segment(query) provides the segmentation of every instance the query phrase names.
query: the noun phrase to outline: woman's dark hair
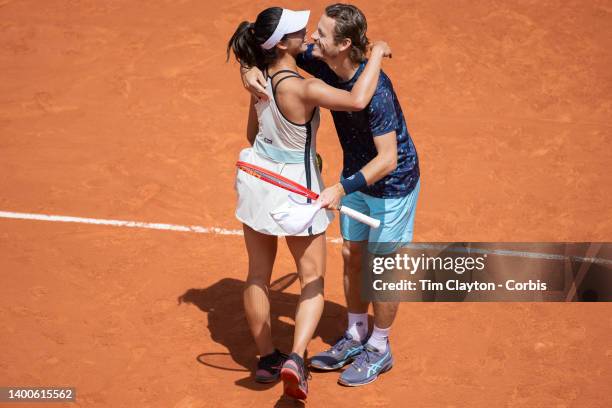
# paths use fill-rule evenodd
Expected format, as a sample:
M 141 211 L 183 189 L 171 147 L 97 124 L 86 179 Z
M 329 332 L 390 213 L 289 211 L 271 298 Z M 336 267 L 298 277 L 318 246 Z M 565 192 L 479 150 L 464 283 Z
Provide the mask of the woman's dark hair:
M 264 10 L 258 15 L 255 23 L 251 23 L 244 21 L 239 25 L 229 41 L 227 47 L 227 61 L 229 58 L 231 50 L 242 67 L 251 67 L 256 66 L 262 70 L 277 57 L 275 47 L 269 50 L 264 50 L 261 46 L 274 32 L 280 20 L 283 8 L 277 7 L 272 7 Z
M 367 29 L 367 22 L 364 14 L 356 7 L 352 5 L 338 3 L 326 7 L 325 12 L 327 16 L 335 20 L 334 40 L 336 44 L 346 38 L 350 39 L 352 44 L 349 56 L 352 61 L 357 63 L 363 61 L 367 52 L 369 41 L 366 35 Z

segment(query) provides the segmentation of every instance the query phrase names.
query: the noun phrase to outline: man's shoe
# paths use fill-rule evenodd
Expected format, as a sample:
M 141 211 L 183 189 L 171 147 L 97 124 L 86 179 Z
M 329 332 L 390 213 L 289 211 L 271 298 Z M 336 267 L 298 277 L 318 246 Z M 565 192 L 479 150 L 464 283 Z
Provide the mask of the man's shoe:
M 389 344 L 388 342 L 386 352 L 381 352 L 369 344 L 365 345 L 364 349 L 360 355 L 356 357 L 352 364 L 343 372 L 338 381 L 341 385 L 350 386 L 359 386 L 368 384 L 376 380 L 379 375 L 390 370 L 393 365 L 393 360 Z
M 352 361 L 355 357 L 361 353 L 364 347 L 360 341 L 354 340 L 352 336 L 347 332 L 331 347 L 327 350 L 317 354 L 311 358 L 310 365 L 312 367 L 319 370 L 330 371 L 339 369 Z

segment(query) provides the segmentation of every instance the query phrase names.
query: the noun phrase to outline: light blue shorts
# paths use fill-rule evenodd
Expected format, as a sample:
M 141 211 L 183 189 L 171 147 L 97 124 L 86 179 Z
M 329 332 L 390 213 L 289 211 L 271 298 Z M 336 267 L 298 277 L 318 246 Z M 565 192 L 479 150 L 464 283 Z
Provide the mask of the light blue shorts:
M 393 198 L 376 198 L 356 191 L 342 198 L 341 204 L 368 215 L 381 221 L 379 228 L 374 229 L 341 213 L 340 218 L 341 233 L 344 240 L 353 241 L 368 241 L 368 248 L 369 252 L 382 255 L 391 253 L 411 242 L 413 237 L 413 230 L 416 206 L 420 188 L 420 180 L 412 192 L 405 197 Z

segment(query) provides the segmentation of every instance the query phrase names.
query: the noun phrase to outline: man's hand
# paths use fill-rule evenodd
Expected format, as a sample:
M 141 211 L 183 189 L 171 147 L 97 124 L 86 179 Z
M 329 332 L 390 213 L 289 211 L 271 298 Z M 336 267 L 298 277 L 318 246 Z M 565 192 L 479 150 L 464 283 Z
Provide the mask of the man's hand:
M 323 208 L 334 209 L 338 210 L 341 206 L 340 201 L 343 196 L 345 196 L 345 192 L 341 184 L 339 183 L 325 189 L 319 196 L 317 201 L 321 203 Z
M 392 53 L 391 49 L 387 43 L 383 41 L 374 41 L 371 46 L 371 50 L 372 54 L 376 53 L 380 53 L 384 59 L 384 57 L 392 58 Z
M 252 94 L 259 99 L 268 100 L 268 96 L 265 90 L 266 85 L 267 87 L 267 82 L 261 71 L 256 67 L 249 68 L 241 67 L 240 70 L 242 82 L 244 87 Z

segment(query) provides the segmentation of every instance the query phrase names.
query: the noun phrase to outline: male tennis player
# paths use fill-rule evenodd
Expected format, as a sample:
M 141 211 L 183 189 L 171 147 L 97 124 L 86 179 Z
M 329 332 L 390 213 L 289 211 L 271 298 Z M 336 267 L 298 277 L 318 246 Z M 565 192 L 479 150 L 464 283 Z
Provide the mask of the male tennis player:
M 336 208 L 345 205 L 380 220 L 382 225 L 376 230 L 342 215 L 340 219 L 343 240 L 344 279 L 345 293 L 348 310 L 348 328 L 340 340 L 328 350 L 314 356 L 311 360 L 312 367 L 324 370 L 336 370 L 352 362 L 339 378 L 340 385 L 357 386 L 368 384 L 392 367 L 393 361 L 388 339 L 389 331 L 398 310 L 399 303 L 373 302 L 374 318 L 374 329 L 368 339 L 368 302 L 363 302 L 360 295 L 361 261 L 366 250 L 378 254 L 390 254 L 412 240 L 415 210 L 419 189 L 419 169 L 416 149 L 409 135 L 402 110 L 389 78 L 381 71 L 376 91 L 370 103 L 364 110 L 356 112 L 331 111 L 343 152 L 343 170 L 340 182 L 326 189 L 321 194 L 320 199 L 327 208 Z M 318 78 L 335 87 L 350 90 L 363 71 L 369 42 L 366 36 L 367 24 L 364 14 L 353 5 L 335 4 L 327 7 L 311 37 L 314 42 L 297 59 L 298 66 Z M 261 97 L 265 97 L 265 78 L 256 68 L 243 73 L 243 81 L 248 90 Z

